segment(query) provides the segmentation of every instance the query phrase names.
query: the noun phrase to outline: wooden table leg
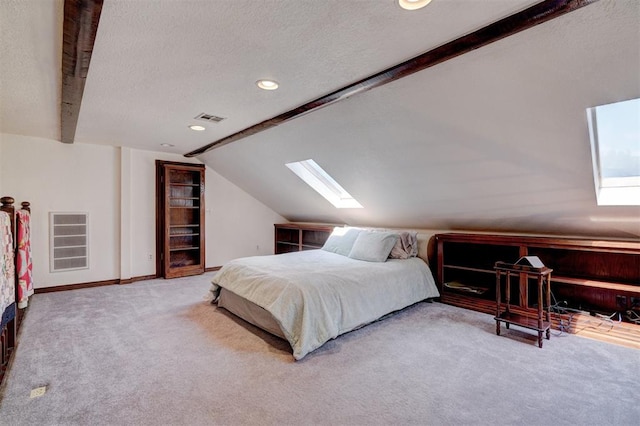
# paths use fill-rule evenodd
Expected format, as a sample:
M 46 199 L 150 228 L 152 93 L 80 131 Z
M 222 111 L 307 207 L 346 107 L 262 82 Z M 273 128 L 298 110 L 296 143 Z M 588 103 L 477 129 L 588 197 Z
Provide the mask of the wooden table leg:
M 538 342 L 539 348 L 542 348 L 543 346 L 543 333 L 544 332 L 540 331 L 538 333 Z
M 499 318 L 501 314 L 501 291 L 500 287 L 501 279 L 501 275 L 500 271 L 496 271 L 496 333 L 499 336 L 501 332 L 500 327 L 500 322 L 497 318 Z

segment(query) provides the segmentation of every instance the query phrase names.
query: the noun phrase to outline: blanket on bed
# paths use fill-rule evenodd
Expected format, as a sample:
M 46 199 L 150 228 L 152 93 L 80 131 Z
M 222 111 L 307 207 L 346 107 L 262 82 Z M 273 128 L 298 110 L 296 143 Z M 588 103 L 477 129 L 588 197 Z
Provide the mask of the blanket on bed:
M 425 262 L 420 257 L 402 260 L 390 259 L 385 262 L 365 262 L 322 250 L 311 250 L 278 255 L 243 258 L 228 262 L 213 278 L 211 291 L 215 294 L 222 287 L 252 302 L 268 311 L 279 324 L 293 350 L 293 358 L 300 359 L 329 340 L 373 321 L 391 312 L 398 310 L 425 299 L 439 296 L 432 274 Z

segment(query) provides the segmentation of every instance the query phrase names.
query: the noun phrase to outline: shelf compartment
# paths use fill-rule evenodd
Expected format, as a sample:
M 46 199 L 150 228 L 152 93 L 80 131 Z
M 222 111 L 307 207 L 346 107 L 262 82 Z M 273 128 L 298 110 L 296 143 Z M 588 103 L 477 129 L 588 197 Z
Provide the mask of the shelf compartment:
M 302 247 L 320 248 L 324 245 L 330 233 L 326 230 L 312 230 L 302 229 L 301 233 L 302 233 Z
M 583 280 L 581 285 L 588 285 L 588 281 L 608 283 L 616 283 L 634 285 L 640 285 L 640 255 L 628 253 L 608 252 L 601 252 L 555 247 L 551 248 L 541 247 L 528 247 L 528 255 L 537 256 L 548 267 L 554 270 L 554 276 L 571 277 L 574 281 L 568 284 L 578 284 Z
M 499 246 L 483 243 L 473 243 L 473 244 L 448 241 L 443 241 L 443 262 L 447 265 L 458 265 L 465 266 L 474 270 L 487 271 L 487 270 L 492 272 L 496 261 L 503 261 L 514 262 L 518 260 L 520 256 L 520 249 L 516 246 Z
M 443 272 L 443 283 L 441 287 L 441 293 L 444 294 L 450 293 L 463 294 L 469 297 L 480 299 L 491 300 L 495 303 L 495 288 L 496 284 L 495 273 L 490 274 L 483 270 L 476 270 L 476 268 L 445 268 Z M 519 277 L 511 277 L 511 296 L 513 301 L 517 301 L 519 297 Z M 506 284 L 504 282 L 502 293 L 504 298 Z M 450 283 L 457 283 L 452 285 Z
M 284 253 L 295 252 L 299 251 L 299 248 L 298 244 L 286 243 L 285 243 L 280 242 L 276 243 L 276 254 L 280 254 Z

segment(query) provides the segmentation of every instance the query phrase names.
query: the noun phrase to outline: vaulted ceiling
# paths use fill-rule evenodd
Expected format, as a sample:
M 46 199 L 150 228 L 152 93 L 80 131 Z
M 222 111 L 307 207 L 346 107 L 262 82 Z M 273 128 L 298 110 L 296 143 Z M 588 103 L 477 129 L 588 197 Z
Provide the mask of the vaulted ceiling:
M 597 207 L 585 108 L 640 97 L 640 3 L 633 0 L 602 0 L 455 58 L 200 155 L 200 160 L 288 219 L 400 227 L 480 230 L 632 238 L 640 238 L 640 209 L 636 207 Z M 426 8 L 411 12 L 399 8 L 394 0 L 365 1 L 309 0 L 238 1 L 214 0 L 105 0 L 84 92 L 74 142 L 104 144 L 184 154 L 313 100 L 536 4 L 530 0 L 434 0 Z M 1 0 L 0 131 L 60 140 L 60 71 L 63 5 L 62 0 Z M 296 177 L 284 163 L 313 158 L 365 207 L 361 209 L 336 209 Z M 207 124 L 205 132 L 193 132 L 186 126 L 200 123 L 193 117 L 203 112 L 226 118 L 218 124 Z M 276 79 L 280 84 L 278 91 L 262 91 L 253 83 L 260 78 Z

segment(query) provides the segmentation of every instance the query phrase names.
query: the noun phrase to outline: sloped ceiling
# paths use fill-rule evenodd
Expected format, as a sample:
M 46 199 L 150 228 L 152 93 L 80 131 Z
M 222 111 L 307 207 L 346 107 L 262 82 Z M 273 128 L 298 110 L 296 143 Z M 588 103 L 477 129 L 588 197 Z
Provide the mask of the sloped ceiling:
M 371 225 L 634 237 L 640 236 L 640 210 L 635 207 L 596 207 L 588 131 L 585 108 L 640 96 L 640 29 L 638 5 L 630 2 L 600 2 L 426 70 L 300 118 L 292 122 L 202 155 L 202 160 L 268 204 L 277 206 L 281 214 L 293 220 L 320 220 Z M 361 210 L 337 210 L 321 199 L 284 167 L 284 163 L 312 157 L 366 207 Z
M 288 219 L 381 226 L 479 230 L 631 238 L 640 238 L 640 209 L 636 207 L 596 207 L 585 108 L 640 97 L 640 2 L 602 0 L 571 13 L 436 66 L 324 108 L 277 127 L 214 150 L 199 157 L 206 164 Z M 530 6 L 535 0 L 434 0 L 430 6 L 414 13 L 402 10 L 392 1 L 283 0 L 258 2 L 252 1 L 159 0 L 155 1 L 105 0 L 76 132 L 76 143 L 94 143 L 185 153 L 326 94 Z M 2 41 L 0 127 L 2 132 L 59 139 L 59 106 L 51 106 L 51 94 L 59 90 L 60 68 L 61 1 L 24 2 L 7 0 L 0 1 Z M 359 210 L 336 210 L 286 168 L 284 163 L 313 158 L 365 206 Z M 199 134 L 186 128 L 201 111 L 227 118 Z M 260 92 L 253 83 L 260 78 L 278 79 L 282 87 L 276 92 Z M 161 143 L 174 144 L 174 148 L 160 148 Z M 27 100 L 45 96 L 44 102 Z

